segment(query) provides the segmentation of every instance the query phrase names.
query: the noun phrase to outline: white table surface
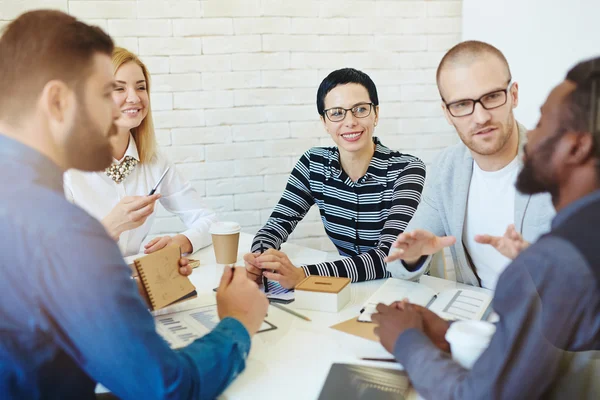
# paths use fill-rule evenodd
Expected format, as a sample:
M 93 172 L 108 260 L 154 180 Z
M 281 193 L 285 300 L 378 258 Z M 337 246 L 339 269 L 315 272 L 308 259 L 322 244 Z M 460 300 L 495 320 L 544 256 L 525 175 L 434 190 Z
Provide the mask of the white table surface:
M 310 318 L 311 322 L 299 318 L 270 305 L 266 320 L 277 326 L 275 330 L 257 334 L 253 339 L 245 370 L 233 382 L 222 395 L 220 399 L 259 399 L 264 400 L 277 399 L 317 399 L 332 363 L 349 363 L 396 369 L 403 369 L 398 363 L 361 361 L 360 357 L 381 358 L 391 358 L 390 354 L 378 343 L 329 328 L 334 324 L 347 320 L 358 315 L 360 309 L 372 293 L 380 287 L 386 280 L 378 280 L 351 284 L 351 300 L 339 313 L 330 313 L 296 309 L 294 303 L 284 305 Z M 198 292 L 198 298 L 186 303 L 215 304 L 214 288 L 218 286 L 224 266 L 216 263 L 213 248 L 209 246 L 188 257 L 200 260 L 201 265 L 195 269 L 190 277 Z M 291 244 L 283 244 L 282 249 L 295 265 L 314 263 L 333 259 L 329 253 Z M 466 285 L 424 275 L 420 281 L 437 291 Z M 243 254 L 249 251 L 253 235 L 241 233 L 240 238 L 237 265 L 243 266 Z M 182 307 L 189 308 L 185 303 L 168 309 L 174 311 Z M 408 398 L 420 398 L 413 390 Z M 471 290 L 479 289 L 469 286 Z
M 360 308 L 368 298 L 383 282 L 383 280 L 360 283 L 351 285 L 351 301 L 338 313 L 330 313 L 296 309 L 293 303 L 284 306 L 294 309 L 312 320 L 308 322 L 274 307 L 269 307 L 266 320 L 277 326 L 276 330 L 260 333 L 254 336 L 245 371 L 238 376 L 220 398 L 227 399 L 259 399 L 264 400 L 285 398 L 290 399 L 317 399 L 332 363 L 337 362 L 356 363 L 400 369 L 398 364 L 378 362 L 361 362 L 360 357 L 390 358 L 390 354 L 378 343 L 354 336 L 329 328 L 330 326 L 358 315 Z M 189 257 L 201 260 L 201 266 L 195 269 L 190 278 L 199 293 L 198 303 L 215 302 L 213 288 L 217 287 L 224 267 L 216 263 L 212 246 L 208 246 Z M 330 258 L 326 252 L 290 244 L 283 244 L 282 249 L 295 265 L 320 262 Z M 237 265 L 243 265 L 242 255 L 250 250 L 253 235 L 241 233 L 240 238 Z

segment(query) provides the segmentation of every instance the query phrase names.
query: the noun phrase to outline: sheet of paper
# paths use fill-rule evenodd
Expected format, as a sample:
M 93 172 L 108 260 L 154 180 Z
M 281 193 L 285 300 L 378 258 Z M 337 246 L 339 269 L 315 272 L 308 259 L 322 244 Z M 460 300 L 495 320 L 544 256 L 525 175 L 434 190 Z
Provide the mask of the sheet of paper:
M 411 303 L 423 306 L 427 306 L 435 296 L 435 292 L 431 289 L 421 284 L 414 282 L 399 279 L 389 278 L 369 299 L 364 305 L 364 309 L 358 319 L 360 322 L 370 322 L 372 314 L 376 312 L 376 308 L 377 304 L 382 303 L 388 305 L 394 302 L 407 298 Z
M 217 311 L 217 306 L 214 304 L 155 317 L 155 324 L 157 333 L 165 339 L 171 348 L 180 348 L 185 346 L 197 339 L 202 337 L 210 332 L 216 327 L 220 320 Z M 258 331 L 261 332 L 276 328 L 265 320 Z
M 470 290 L 454 289 L 456 290 L 448 290 L 440 293 L 435 301 L 429 308 L 441 317 L 448 320 L 480 320 L 488 308 L 492 300 L 492 296 L 488 294 Z

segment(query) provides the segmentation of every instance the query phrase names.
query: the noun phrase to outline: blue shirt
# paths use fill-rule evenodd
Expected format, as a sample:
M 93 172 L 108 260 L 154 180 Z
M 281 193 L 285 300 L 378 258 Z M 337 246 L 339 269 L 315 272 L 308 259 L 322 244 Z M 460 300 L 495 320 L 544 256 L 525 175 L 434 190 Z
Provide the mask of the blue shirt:
M 441 351 L 419 330 L 409 329 L 398 337 L 394 350 L 395 357 L 406 369 L 414 386 L 423 397 L 439 399 L 518 399 L 557 398 L 597 399 L 600 394 L 600 353 L 594 350 L 600 349 L 600 285 L 595 276 L 598 265 L 591 265 L 586 256 L 571 241 L 553 233 L 586 206 L 595 207 L 590 212 L 600 213 L 600 191 L 596 191 L 564 208 L 554 219 L 551 231 L 519 255 L 500 276 L 493 301 L 493 307 L 500 317 L 497 328 L 488 348 L 484 351 L 471 370 L 467 370 L 452 360 L 450 355 Z M 582 235 L 598 236 L 597 226 L 579 226 Z
M 33 149 L 0 134 L 0 181 L 3 187 L 0 199 L 0 294 L 0 399 L 36 399 L 43 398 L 78 399 L 95 398 L 95 382 L 100 382 L 122 399 L 168 399 L 213 398 L 223 391 L 235 376 L 243 370 L 250 345 L 249 335 L 241 322 L 226 317 L 210 334 L 177 351 L 171 350 L 166 343 L 155 331 L 154 320 L 144 305 L 116 244 L 107 234 L 100 223 L 63 197 L 62 172 L 52 161 Z

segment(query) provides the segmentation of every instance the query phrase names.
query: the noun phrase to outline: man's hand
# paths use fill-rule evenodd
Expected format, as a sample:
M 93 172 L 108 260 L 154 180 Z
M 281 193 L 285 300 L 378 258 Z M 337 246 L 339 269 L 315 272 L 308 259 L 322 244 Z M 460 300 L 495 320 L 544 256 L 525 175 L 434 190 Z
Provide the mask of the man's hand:
M 260 256 L 260 253 L 246 253 L 243 258 L 244 259 L 247 276 L 249 279 L 255 282 L 259 285 L 262 283 L 262 270 L 258 267 L 258 263 L 255 259 Z
M 446 352 L 450 352 L 450 346 L 445 337 L 447 331 L 450 325 L 450 323 L 428 309 L 419 305 L 409 303 L 407 299 L 402 301 L 393 303 L 391 306 L 403 311 L 408 308 L 411 308 L 415 311 L 421 314 L 423 322 L 423 331 L 432 342 L 440 349 Z
M 507 227 L 506 233 L 502 236 L 480 235 L 476 235 L 474 239 L 477 243 L 484 244 L 488 244 L 494 247 L 499 252 L 506 257 L 513 260 L 525 249 L 530 245 L 516 230 L 514 224 L 512 224 Z
M 395 344 L 399 336 L 406 330 L 413 328 L 423 331 L 424 327 L 422 315 L 413 308 L 409 306 L 401 310 L 396 307 L 388 306 L 381 303 L 376 306 L 377 313 L 371 316 L 372 321 L 378 325 L 374 331 L 377 336 L 379 336 L 381 343 L 387 351 L 393 354 Z
M 401 259 L 410 265 L 415 263 L 424 255 L 430 255 L 436 253 L 446 247 L 453 245 L 456 241 L 455 237 L 449 236 L 439 237 L 428 231 L 422 230 L 417 230 L 400 234 L 392 245 L 392 249 L 396 250 L 387 257 L 385 261 L 389 262 Z
M 285 253 L 272 249 L 270 249 L 258 256 L 255 260 L 256 265 L 263 271 L 264 276 L 271 280 L 279 282 L 281 286 L 288 289 L 292 289 L 301 281 L 306 277 L 304 270 L 293 265 Z
M 110 212 L 107 216 L 102 219 L 102 223 L 109 234 L 114 240 L 118 240 L 123 232 L 140 227 L 154 211 L 155 202 L 160 198 L 161 194 L 155 194 L 151 196 L 128 196 L 123 198 Z
M 259 329 L 266 315 L 269 303 L 265 295 L 260 291 L 255 283 L 247 279 L 245 268 L 231 268 L 226 266 L 223 273 L 220 284 L 217 291 L 217 305 L 219 318 L 231 317 L 237 319 L 247 330 L 250 336 L 253 336 Z
M 170 244 L 176 244 L 180 247 L 182 254 L 191 253 L 193 249 L 191 243 L 187 237 L 183 234 L 179 234 L 173 237 L 167 236 L 157 237 L 153 239 L 143 247 L 145 248 L 144 253 L 149 254 L 159 250 L 165 247 Z

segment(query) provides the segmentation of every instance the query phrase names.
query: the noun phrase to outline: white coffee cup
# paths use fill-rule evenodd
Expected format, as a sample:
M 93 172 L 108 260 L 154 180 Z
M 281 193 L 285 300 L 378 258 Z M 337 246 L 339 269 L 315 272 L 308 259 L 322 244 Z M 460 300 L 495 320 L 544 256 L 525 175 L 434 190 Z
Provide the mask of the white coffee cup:
M 217 222 L 212 224 L 209 231 L 212 236 L 213 247 L 217 263 L 222 264 L 234 264 L 237 260 L 238 253 L 239 235 L 242 227 L 236 222 Z
M 465 368 L 471 369 L 474 364 L 482 353 L 488 347 L 492 337 L 496 330 L 496 325 L 485 321 L 456 321 L 450 325 L 445 337 L 450 346 L 453 359 Z

